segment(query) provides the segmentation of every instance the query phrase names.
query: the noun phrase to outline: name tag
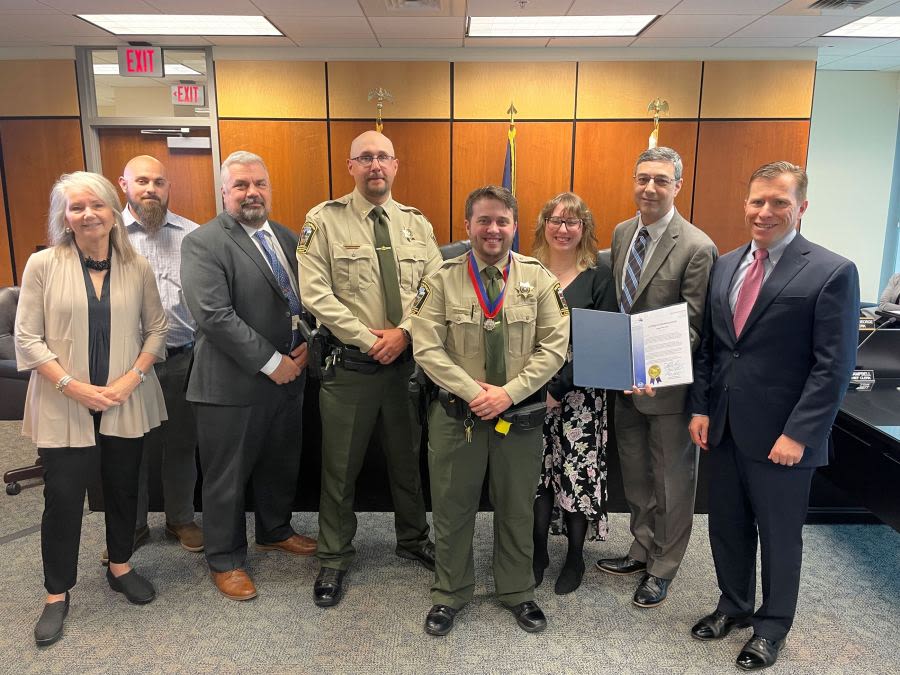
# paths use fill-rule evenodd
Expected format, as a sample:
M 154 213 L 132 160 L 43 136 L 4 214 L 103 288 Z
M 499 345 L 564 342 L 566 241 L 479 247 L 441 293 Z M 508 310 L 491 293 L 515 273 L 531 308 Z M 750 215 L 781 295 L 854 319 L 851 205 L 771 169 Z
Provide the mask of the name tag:
M 292 314 L 291 319 L 292 330 L 299 330 L 300 320 L 300 316 L 298 315 L 293 315 Z

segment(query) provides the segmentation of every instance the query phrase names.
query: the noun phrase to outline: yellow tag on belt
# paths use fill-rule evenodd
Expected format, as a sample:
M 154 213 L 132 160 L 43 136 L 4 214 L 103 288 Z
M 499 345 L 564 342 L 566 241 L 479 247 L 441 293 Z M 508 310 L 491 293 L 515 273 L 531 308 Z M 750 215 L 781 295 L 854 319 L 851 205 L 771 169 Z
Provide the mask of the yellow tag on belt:
M 511 426 L 510 422 L 502 418 L 498 418 L 497 422 L 495 426 L 495 431 L 503 436 L 507 435 L 508 432 Z

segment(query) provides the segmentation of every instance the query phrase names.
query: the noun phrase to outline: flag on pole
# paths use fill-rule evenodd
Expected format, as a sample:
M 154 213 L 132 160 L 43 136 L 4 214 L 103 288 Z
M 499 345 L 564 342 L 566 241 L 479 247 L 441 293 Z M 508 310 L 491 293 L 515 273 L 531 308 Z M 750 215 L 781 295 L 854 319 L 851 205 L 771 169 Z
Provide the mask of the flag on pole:
M 508 189 L 515 197 L 516 193 L 516 129 L 513 116 L 515 111 L 511 103 L 509 112 L 510 114 L 510 123 L 508 133 L 508 140 L 504 165 L 502 181 L 502 186 Z M 517 228 L 515 233 L 512 245 L 512 250 L 518 252 L 519 248 L 519 233 Z

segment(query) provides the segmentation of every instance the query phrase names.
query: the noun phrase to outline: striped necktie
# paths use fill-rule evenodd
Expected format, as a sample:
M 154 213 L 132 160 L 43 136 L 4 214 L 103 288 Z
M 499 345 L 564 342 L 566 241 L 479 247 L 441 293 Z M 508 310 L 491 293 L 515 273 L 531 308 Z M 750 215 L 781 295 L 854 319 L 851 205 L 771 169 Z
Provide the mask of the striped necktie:
M 635 240 L 630 249 L 627 263 L 624 272 L 620 309 L 622 313 L 629 314 L 633 306 L 643 266 L 647 243 L 650 237 L 646 227 L 641 227 Z
M 280 262 L 268 239 L 267 232 L 258 229 L 253 235 L 260 244 L 275 278 L 289 306 L 292 316 L 300 316 L 302 309 L 300 301 L 294 290 L 287 272 Z M 300 335 L 298 330 L 292 330 L 293 341 L 292 348 L 297 346 L 300 342 Z

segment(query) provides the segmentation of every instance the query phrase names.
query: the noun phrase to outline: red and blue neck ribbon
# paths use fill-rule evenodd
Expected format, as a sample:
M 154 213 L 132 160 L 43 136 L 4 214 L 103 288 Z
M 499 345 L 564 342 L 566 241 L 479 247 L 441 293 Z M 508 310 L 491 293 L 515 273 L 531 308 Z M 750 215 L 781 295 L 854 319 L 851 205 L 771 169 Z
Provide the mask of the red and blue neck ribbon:
M 477 263 L 474 254 L 470 252 L 469 257 L 469 276 L 485 318 L 492 319 L 497 316 L 503 306 L 512 256 L 510 252 L 508 260 L 503 272 L 504 288 L 493 302 L 489 300 L 484 283 L 478 269 Z

